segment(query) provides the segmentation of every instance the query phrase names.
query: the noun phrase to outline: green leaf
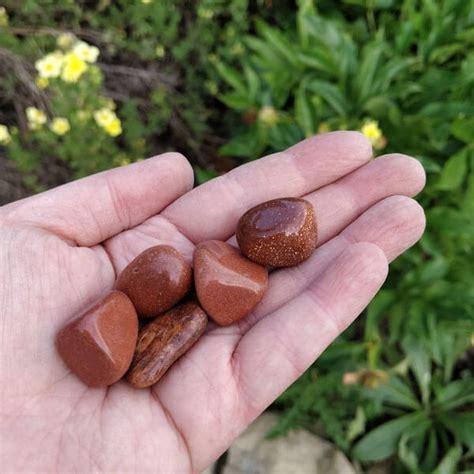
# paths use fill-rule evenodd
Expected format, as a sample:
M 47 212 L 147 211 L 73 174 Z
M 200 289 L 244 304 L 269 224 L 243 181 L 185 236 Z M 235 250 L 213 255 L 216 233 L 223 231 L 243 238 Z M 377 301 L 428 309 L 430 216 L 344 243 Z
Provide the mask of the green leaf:
M 474 412 L 454 412 L 452 411 L 439 414 L 438 418 L 445 427 L 454 434 L 458 442 L 462 443 L 472 450 L 474 449 Z
M 467 144 L 474 142 L 474 118 L 470 119 L 461 119 L 455 120 L 451 126 L 451 131 L 454 136 L 460 140 Z
M 202 184 L 218 176 L 218 174 L 216 171 L 195 166 L 194 170 L 196 175 L 196 177 L 198 184 Z
M 246 157 L 244 158 L 254 159 L 256 158 L 260 147 L 259 141 L 259 137 L 255 129 L 252 129 L 245 133 L 236 136 L 226 144 L 219 149 L 219 154 L 222 156 L 226 155 L 231 156 Z
M 419 283 L 428 283 L 439 279 L 444 277 L 448 271 L 449 265 L 445 258 L 440 256 L 424 264 L 419 275 Z
M 378 336 L 378 326 L 380 318 L 381 318 L 387 315 L 387 310 L 395 300 L 395 294 L 392 290 L 386 289 L 382 289 L 375 297 L 369 305 L 366 311 L 365 339 L 371 339 Z
M 308 89 L 312 91 L 319 96 L 328 103 L 331 108 L 341 117 L 345 117 L 347 113 L 347 102 L 339 89 L 334 85 L 324 81 L 317 80 L 313 80 L 308 83 Z
M 438 448 L 437 435 L 435 427 L 432 427 L 429 431 L 428 436 L 428 440 L 424 458 L 422 463 L 422 467 L 424 472 L 431 472 L 438 458 Z
M 466 191 L 463 199 L 462 206 L 462 210 L 468 215 L 474 215 L 474 153 L 471 153 L 471 163 L 470 168 L 471 168 L 468 179 Z
M 247 96 L 248 92 L 239 72 L 219 61 L 215 66 L 220 76 L 242 96 Z
M 418 457 L 414 451 L 410 448 L 409 443 L 411 437 L 406 435 L 402 435 L 399 443 L 398 450 L 398 456 L 410 473 L 418 473 L 419 471 Z
M 387 383 L 381 385 L 375 389 L 368 391 L 368 396 L 375 400 L 380 400 L 387 404 L 398 406 L 410 410 L 416 410 L 420 409 L 420 404 L 418 400 L 409 385 L 397 376 L 392 375 Z
M 373 83 L 383 54 L 384 46 L 380 43 L 370 43 L 364 49 L 362 55 L 362 61 L 360 65 L 356 76 L 354 80 L 354 86 L 360 103 L 364 103 L 373 90 Z
M 431 361 L 429 355 L 428 349 L 424 343 L 424 339 L 410 335 L 403 340 L 402 345 L 408 357 L 409 363 L 415 375 L 422 397 L 424 405 L 428 404 L 430 395 L 431 371 Z
M 312 135 L 315 131 L 315 127 L 311 110 L 311 107 L 303 85 L 300 85 L 296 92 L 295 99 L 295 114 L 297 123 L 304 132 L 306 136 Z
M 474 235 L 474 220 L 472 216 L 466 215 L 452 208 L 439 206 L 429 209 L 427 212 L 427 221 L 429 226 L 432 230 L 435 229 L 446 235 L 453 235 L 457 236 L 465 234 L 466 235 Z
M 353 441 L 357 437 L 364 432 L 366 424 L 366 417 L 364 411 L 362 407 L 358 406 L 356 411 L 356 415 L 354 419 L 350 422 L 347 428 L 347 437 L 346 435 L 348 441 Z
M 249 95 L 242 95 L 236 92 L 232 93 L 226 94 L 219 96 L 219 99 L 226 105 L 230 108 L 239 111 L 244 111 L 249 109 L 253 104 Z
M 259 21 L 257 23 L 257 31 L 266 39 L 268 44 L 271 44 L 273 48 L 281 54 L 289 64 L 294 66 L 296 63 L 296 59 L 293 46 L 284 34 L 266 24 L 266 23 Z
M 443 458 L 439 464 L 433 472 L 433 474 L 456 474 L 457 472 L 456 468 L 461 458 L 462 454 L 462 450 L 460 446 L 455 446 L 449 450 Z
M 461 186 L 465 177 L 467 170 L 467 149 L 464 148 L 450 158 L 445 164 L 442 171 L 436 186 L 437 189 L 447 191 L 456 189 Z
M 372 430 L 361 439 L 353 448 L 352 455 L 357 459 L 364 462 L 380 461 L 389 457 L 396 452 L 401 435 L 405 433 L 409 434 L 412 430 L 418 430 L 422 427 L 429 427 L 430 421 L 421 413 L 416 413 L 403 416 L 385 423 Z
M 248 100 L 254 103 L 257 101 L 258 94 L 260 87 L 260 80 L 257 73 L 247 64 L 244 67 L 244 74 L 247 82 L 248 88 Z
M 463 405 L 474 402 L 474 379 L 467 379 L 465 380 L 458 380 L 451 382 L 447 385 L 443 386 L 438 392 L 436 396 L 436 406 L 443 410 L 447 410 L 463 406 Z

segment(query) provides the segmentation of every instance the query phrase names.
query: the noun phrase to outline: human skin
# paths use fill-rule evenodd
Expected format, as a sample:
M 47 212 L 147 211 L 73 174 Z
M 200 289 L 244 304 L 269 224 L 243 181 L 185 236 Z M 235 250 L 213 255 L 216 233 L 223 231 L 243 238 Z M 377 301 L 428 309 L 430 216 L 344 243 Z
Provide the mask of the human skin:
M 373 160 L 369 142 L 358 132 L 332 132 L 307 139 L 283 152 L 252 162 L 194 189 L 192 168 L 182 155 L 171 153 L 92 176 L 0 208 L 0 314 L 1 322 L 0 373 L 0 463 L 3 472 L 143 472 L 176 473 L 201 472 L 230 445 L 233 439 L 318 358 L 323 350 L 362 312 L 385 280 L 389 262 L 415 243 L 423 233 L 425 222 L 422 208 L 411 198 L 424 187 L 425 178 L 422 166 L 410 157 L 393 153 Z M 261 202 L 283 196 L 301 196 L 313 203 L 318 221 L 320 246 L 308 260 L 296 267 L 278 270 L 270 275 L 268 292 L 250 316 L 235 326 L 210 328 L 191 350 L 177 362 L 156 386 L 138 391 L 123 381 L 107 388 L 88 388 L 66 368 L 53 346 L 57 330 L 114 286 L 115 276 L 140 252 L 157 244 L 172 245 L 191 261 L 194 245 L 208 239 L 228 240 L 235 245 L 235 225 L 244 211 Z

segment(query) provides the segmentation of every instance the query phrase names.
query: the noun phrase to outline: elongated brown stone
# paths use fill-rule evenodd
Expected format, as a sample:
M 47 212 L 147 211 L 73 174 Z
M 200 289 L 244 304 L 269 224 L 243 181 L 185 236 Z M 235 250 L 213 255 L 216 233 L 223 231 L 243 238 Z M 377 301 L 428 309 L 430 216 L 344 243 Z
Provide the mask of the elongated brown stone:
M 141 318 L 152 318 L 169 309 L 185 296 L 189 290 L 192 282 L 192 270 L 190 265 L 179 252 L 169 245 L 160 245 L 148 249 L 137 256 L 120 274 L 117 281 L 116 288 L 126 294 L 132 302 Z
M 140 388 L 148 387 L 159 381 L 175 361 L 191 348 L 205 330 L 207 325 L 207 316 L 200 306 L 194 302 L 188 302 L 172 309 L 145 326 L 140 332 L 133 360 L 126 379 L 134 386 Z
M 316 248 L 317 240 L 317 225 L 312 205 L 308 201 L 298 198 L 282 198 L 265 202 L 250 209 L 239 219 L 236 235 L 239 246 L 243 254 L 251 260 L 259 264 L 274 267 L 286 267 L 296 265 L 308 258 Z
M 58 334 L 56 340 L 57 349 L 67 366 L 86 384 L 90 386 L 108 386 L 120 379 L 126 372 L 132 360 L 138 333 L 138 321 L 136 312 L 129 298 L 124 294 L 118 291 L 111 291 L 98 302 L 79 317 L 66 325 Z
M 194 254 L 194 271 L 196 292 L 200 303 L 211 318 L 219 325 L 230 325 L 240 320 L 250 313 L 262 298 L 268 284 L 268 271 L 263 267 L 243 257 L 235 247 L 223 242 L 214 240 L 201 243 L 196 247 Z

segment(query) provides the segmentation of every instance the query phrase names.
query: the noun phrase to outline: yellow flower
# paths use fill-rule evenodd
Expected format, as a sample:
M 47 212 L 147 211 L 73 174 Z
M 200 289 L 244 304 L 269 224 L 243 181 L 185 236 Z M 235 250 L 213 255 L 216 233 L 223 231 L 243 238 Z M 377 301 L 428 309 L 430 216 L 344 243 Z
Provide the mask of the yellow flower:
M 84 110 L 80 110 L 76 112 L 76 115 L 79 121 L 84 122 L 85 122 L 90 119 L 91 115 L 92 114 L 88 111 Z
M 122 128 L 120 119 L 116 116 L 115 112 L 106 107 L 105 107 L 94 112 L 94 118 L 97 124 L 101 127 L 110 135 L 114 137 L 120 135 L 122 132 Z
M 361 131 L 369 140 L 373 145 L 381 138 L 382 134 L 382 132 L 378 125 L 378 122 L 373 120 L 367 122 L 362 126 Z
M 8 26 L 9 21 L 8 14 L 5 8 L 6 7 L 0 7 L 0 27 L 4 27 Z
M 58 77 L 60 75 L 63 64 L 64 58 L 61 52 L 54 52 L 49 54 L 48 54 L 35 62 L 35 67 L 38 72 L 40 77 L 45 79 Z
M 218 86 L 216 82 L 211 80 L 209 80 L 205 82 L 205 85 L 209 92 L 213 95 L 217 95 L 218 91 Z
M 0 123 L 0 145 L 8 145 L 11 141 L 11 136 L 7 127 L 8 126 L 2 125 Z
M 36 84 L 38 88 L 43 89 L 47 88 L 49 84 L 49 80 L 47 78 L 43 77 L 37 77 L 35 81 Z
M 82 41 L 78 41 L 74 46 L 72 50 L 75 55 L 84 61 L 90 63 L 94 63 L 96 62 L 100 52 L 98 48 L 94 46 L 90 45 Z
M 260 110 L 258 114 L 258 119 L 263 123 L 270 126 L 276 124 L 278 121 L 278 113 L 273 107 L 269 106 L 265 106 L 260 109 Z
M 244 51 L 244 49 L 241 43 L 236 43 L 232 46 L 231 51 L 232 53 L 236 55 L 241 55 Z
M 57 117 L 53 119 L 51 123 L 50 128 L 53 132 L 54 133 L 61 136 L 68 132 L 70 130 L 70 126 L 69 122 L 67 118 Z
M 68 49 L 73 43 L 75 39 L 74 35 L 70 33 L 63 33 L 58 36 L 58 37 L 56 42 L 57 46 L 63 49 Z
M 27 119 L 28 121 L 28 125 L 31 130 L 35 130 L 40 128 L 46 123 L 47 119 L 46 114 L 42 111 L 34 107 L 27 107 L 26 112 Z
M 115 137 L 121 134 L 122 132 L 121 122 L 119 118 L 115 117 L 109 124 L 103 127 L 104 129 L 110 136 Z
M 163 45 L 157 45 L 155 49 L 155 53 L 158 58 L 163 58 L 165 55 L 165 49 Z
M 121 159 L 120 160 L 119 162 L 120 166 L 126 166 L 131 163 L 131 160 L 129 158 L 125 157 Z
M 199 17 L 206 19 L 212 19 L 214 15 L 214 12 L 211 10 L 213 9 L 199 7 L 197 12 Z
M 329 124 L 328 124 L 325 122 L 321 122 L 318 127 L 318 133 L 325 133 L 330 131 L 331 130 Z
M 103 108 L 98 110 L 94 112 L 94 118 L 97 124 L 102 127 L 105 127 L 109 125 L 117 118 L 115 113 L 113 111 L 106 107 Z
M 111 99 L 106 99 L 104 107 L 109 109 L 110 110 L 114 110 L 116 109 L 116 105 L 114 101 Z
M 72 52 L 65 55 L 64 60 L 64 67 L 61 76 L 62 79 L 67 82 L 76 82 L 88 68 L 87 63 L 82 59 Z

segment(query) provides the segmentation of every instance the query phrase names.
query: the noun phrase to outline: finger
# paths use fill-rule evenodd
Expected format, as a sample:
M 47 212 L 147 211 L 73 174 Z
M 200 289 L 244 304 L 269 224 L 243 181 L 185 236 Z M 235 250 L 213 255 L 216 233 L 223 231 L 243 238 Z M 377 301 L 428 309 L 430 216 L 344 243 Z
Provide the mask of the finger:
M 77 245 L 84 246 L 92 246 L 128 228 L 133 227 L 160 211 L 192 187 L 193 183 L 193 175 L 191 166 L 183 156 L 177 153 L 166 153 L 159 156 L 123 167 L 104 172 L 85 178 L 6 206 L 0 209 L 0 218 L 8 220 L 21 221 L 48 230 Z
M 424 232 L 425 226 L 425 218 L 423 209 L 416 201 L 404 196 L 393 196 L 387 198 L 371 207 L 350 225 L 339 235 L 317 249 L 315 253 L 306 261 L 296 267 L 278 270 L 270 275 L 268 289 L 263 299 L 251 315 L 239 324 L 237 330 L 243 335 L 261 319 L 281 307 L 299 294 L 314 280 L 319 277 L 338 256 L 349 246 L 353 243 L 369 242 L 378 246 L 384 253 L 388 261 L 392 261 L 403 252 L 417 242 Z
M 421 164 L 415 159 L 405 155 L 397 154 L 390 154 L 378 158 L 374 160 L 336 182 L 304 197 L 313 204 L 319 225 L 318 240 L 319 245 L 325 242 L 336 235 L 372 205 L 388 196 L 397 195 L 413 196 L 422 190 L 425 184 L 425 173 Z
M 233 367 L 242 403 L 249 417 L 254 417 L 273 401 L 276 397 L 308 368 L 321 353 L 354 319 L 367 305 L 382 285 L 387 275 L 388 267 L 387 259 L 380 248 L 370 243 L 357 243 L 351 245 L 342 252 L 331 265 L 298 296 L 258 323 L 239 341 L 233 356 Z
M 380 157 L 366 164 L 335 182 L 304 196 L 304 198 L 313 204 L 318 224 L 318 246 L 336 235 L 372 205 L 388 196 L 397 195 L 414 196 L 423 189 L 425 182 L 425 173 L 421 164 L 414 158 L 400 154 L 388 154 Z M 234 235 L 229 242 L 233 245 L 237 245 Z
M 361 133 L 342 131 L 319 135 L 303 141 L 283 152 L 277 153 L 240 167 L 195 189 L 172 204 L 163 212 L 164 216 L 173 223 L 192 241 L 197 243 L 204 240 L 215 239 L 225 240 L 233 234 L 238 220 L 247 209 L 261 202 L 274 198 L 286 196 L 301 196 L 336 180 L 357 168 L 369 160 L 372 154 L 370 143 Z

